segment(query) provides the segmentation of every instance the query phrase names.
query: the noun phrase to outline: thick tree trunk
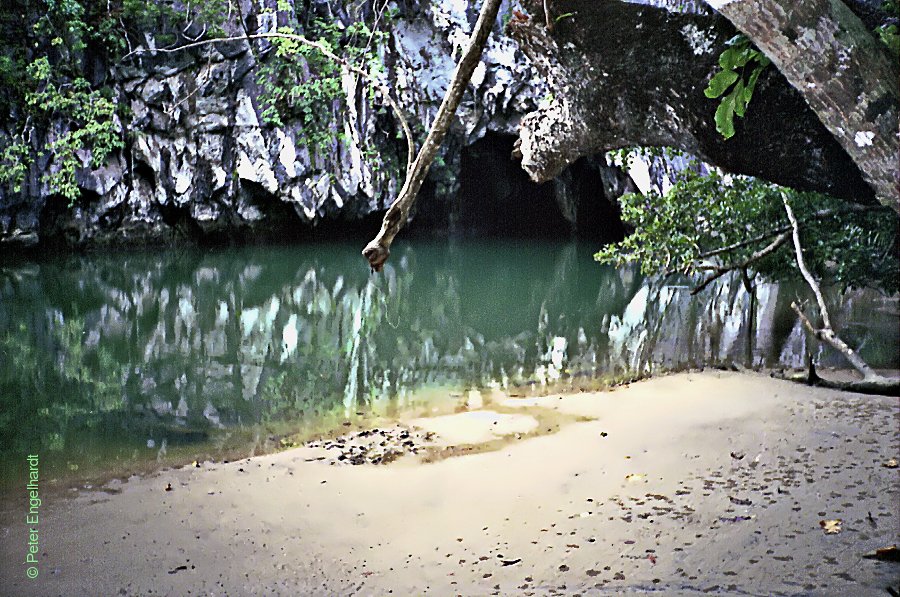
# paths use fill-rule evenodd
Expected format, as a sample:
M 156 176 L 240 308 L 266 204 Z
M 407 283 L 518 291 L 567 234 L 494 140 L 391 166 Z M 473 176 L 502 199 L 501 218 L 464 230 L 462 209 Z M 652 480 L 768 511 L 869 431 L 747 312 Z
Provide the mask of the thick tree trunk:
M 709 4 L 728 19 L 766 54 L 804 98 L 811 108 L 856 164 L 881 203 L 900 212 L 900 183 L 898 119 L 900 69 L 858 17 L 840 0 L 708 0 Z
M 794 87 L 774 68 L 767 69 L 760 78 L 746 116 L 736 121 L 736 135 L 726 141 L 716 130 L 714 116 L 718 103 L 702 93 L 710 78 L 719 70 L 718 57 L 736 30 L 723 16 L 677 13 L 647 5 L 617 0 L 556 0 L 549 3 L 554 30 L 547 30 L 543 0 L 522 0 L 527 15 L 511 19 L 507 29 L 547 82 L 553 94 L 521 120 L 518 148 L 522 166 L 536 183 L 551 180 L 579 158 L 629 146 L 669 146 L 679 148 L 730 172 L 751 175 L 796 189 L 822 192 L 860 203 L 875 203 L 875 195 L 859 169 Z
M 414 162 L 408 170 L 405 182 L 398 196 L 386 213 L 379 233 L 362 251 L 373 271 L 380 271 L 390 253 L 389 248 L 395 236 L 406 222 L 411 207 L 414 203 L 432 163 L 452 121 L 472 74 L 479 62 L 488 37 L 498 14 L 501 0 L 485 0 L 468 45 L 455 71 L 427 137 Z

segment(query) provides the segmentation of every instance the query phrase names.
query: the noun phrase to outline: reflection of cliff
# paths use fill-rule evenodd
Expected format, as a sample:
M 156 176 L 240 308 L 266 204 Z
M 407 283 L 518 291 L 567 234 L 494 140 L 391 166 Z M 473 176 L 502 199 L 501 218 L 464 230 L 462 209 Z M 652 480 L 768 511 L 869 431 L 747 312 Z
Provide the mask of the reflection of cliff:
M 4 406 L 0 427 L 4 438 L 65 442 L 66 425 L 109 425 L 123 433 L 136 426 L 161 424 L 198 430 L 278 419 L 311 420 L 333 411 L 338 413 L 401 404 L 425 385 L 477 386 L 482 384 L 554 380 L 573 374 L 627 372 L 746 360 L 749 297 L 740 284 L 727 280 L 692 300 L 687 288 L 643 280 L 632 272 L 604 269 L 592 262 L 585 247 L 529 243 L 471 243 L 464 245 L 422 245 L 400 248 L 383 276 L 370 277 L 361 269 L 356 246 L 322 245 L 276 250 L 95 257 L 5 269 L 0 279 L 0 336 L 5 357 L 0 364 Z M 787 306 L 795 293 L 771 284 L 758 290 L 753 364 L 800 364 L 806 349 L 804 336 Z M 888 364 L 897 356 L 897 332 L 891 314 L 879 314 L 870 294 L 856 293 L 840 299 L 834 316 L 873 364 Z M 19 428 L 22 420 L 42 421 L 36 434 Z M 825 364 L 841 364 L 833 355 L 822 355 Z

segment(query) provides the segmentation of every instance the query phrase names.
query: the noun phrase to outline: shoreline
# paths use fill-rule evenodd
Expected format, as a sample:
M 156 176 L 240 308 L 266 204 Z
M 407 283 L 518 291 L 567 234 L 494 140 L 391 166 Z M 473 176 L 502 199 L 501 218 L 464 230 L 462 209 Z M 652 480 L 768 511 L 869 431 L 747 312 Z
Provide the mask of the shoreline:
M 10 595 L 91 594 L 314 594 L 596 594 L 623 592 L 878 595 L 900 582 L 898 564 L 859 559 L 863 553 L 895 543 L 899 525 L 897 472 L 881 465 L 898 454 L 897 400 L 803 386 L 758 374 L 708 371 L 663 375 L 606 391 L 521 398 L 502 397 L 471 411 L 484 421 L 444 418 L 435 436 L 451 439 L 442 446 L 490 445 L 426 463 L 409 454 L 385 465 L 333 466 L 316 460 L 325 447 L 302 447 L 237 461 L 162 471 L 42 505 L 40 577 L 29 581 L 23 571 L 24 530 L 3 515 L 3 573 Z M 536 412 L 562 417 L 558 429 L 537 430 L 526 420 L 544 421 Z M 819 522 L 842 519 L 842 532 L 826 535 Z M 488 432 L 467 436 L 483 422 Z M 427 430 L 428 418 L 415 423 Z
M 430 394 L 447 394 L 435 404 L 427 408 L 421 405 L 407 407 L 399 412 L 390 415 L 380 411 L 356 412 L 354 417 L 330 415 L 331 426 L 320 424 L 298 432 L 295 424 L 280 421 L 267 427 L 258 424 L 249 431 L 230 428 L 223 429 L 230 440 L 239 433 L 247 436 L 245 444 L 230 443 L 213 456 L 210 450 L 199 449 L 189 455 L 173 456 L 180 448 L 170 446 L 169 462 L 161 463 L 151 456 L 122 466 L 104 468 L 95 464 L 84 474 L 59 475 L 59 471 L 45 481 L 43 490 L 56 498 L 67 499 L 81 492 L 101 491 L 111 483 L 124 483 L 187 467 L 196 461 L 213 464 L 226 464 L 252 457 L 271 455 L 295 448 L 305 443 L 332 439 L 349 430 L 356 431 L 372 430 L 404 421 L 430 418 L 467 410 L 466 390 L 455 386 L 439 386 L 423 390 Z M 536 380 L 510 386 L 506 391 L 491 387 L 477 388 L 476 393 L 487 394 L 498 392 L 510 396 L 543 397 L 552 394 L 569 394 L 589 392 L 604 392 L 646 379 L 687 372 L 688 370 L 661 370 L 650 374 L 621 374 L 604 376 L 576 375 L 560 380 L 543 384 Z M 18 498 L 18 485 L 0 488 L 0 517 L 10 509 L 10 503 Z M 254 432 L 265 437 L 250 445 L 249 440 Z M 723 367 L 708 367 L 712 370 L 736 370 Z M 698 373 L 704 369 L 689 369 Z

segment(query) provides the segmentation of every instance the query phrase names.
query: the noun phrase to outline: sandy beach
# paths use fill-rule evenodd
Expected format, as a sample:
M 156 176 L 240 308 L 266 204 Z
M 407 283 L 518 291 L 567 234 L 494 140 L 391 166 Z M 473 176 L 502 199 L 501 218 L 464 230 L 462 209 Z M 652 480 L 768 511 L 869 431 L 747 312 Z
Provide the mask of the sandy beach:
M 896 543 L 900 526 L 900 477 L 889 461 L 899 457 L 897 400 L 812 388 L 756 374 L 708 371 L 659 377 L 606 392 L 526 398 L 490 395 L 469 411 L 446 417 L 398 422 L 417 452 L 383 459 L 389 464 L 371 464 L 371 452 L 355 466 L 336 456 L 351 443 L 377 447 L 368 434 L 224 464 L 207 462 L 45 501 L 41 506 L 38 578 L 25 577 L 28 538 L 24 489 L 21 510 L 2 513 L 2 594 L 7 595 L 581 595 L 657 592 L 666 595 L 887 595 L 900 584 L 900 564 L 863 558 L 864 553 Z M 826 533 L 819 521 L 840 520 L 840 532 Z

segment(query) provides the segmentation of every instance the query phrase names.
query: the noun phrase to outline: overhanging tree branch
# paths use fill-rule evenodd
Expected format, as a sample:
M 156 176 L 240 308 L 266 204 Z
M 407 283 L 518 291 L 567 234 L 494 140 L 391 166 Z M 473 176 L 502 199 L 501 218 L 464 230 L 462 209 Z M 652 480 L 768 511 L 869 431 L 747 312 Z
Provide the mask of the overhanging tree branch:
M 406 222 L 410 209 L 415 202 L 419 191 L 450 125 L 473 72 L 478 63 L 500 7 L 501 0 L 485 0 L 468 45 L 457 66 L 427 137 L 407 174 L 405 182 L 396 200 L 392 203 L 384 217 L 379 233 L 362 251 L 373 271 L 380 271 L 390 254 L 389 248 L 394 238 Z
M 737 270 L 746 271 L 750 265 L 768 255 L 781 246 L 789 239 L 792 228 L 789 224 L 768 231 L 749 239 L 707 251 L 698 256 L 696 260 L 704 260 L 755 244 L 762 241 L 777 237 L 770 245 L 754 253 L 747 259 L 736 263 L 725 265 L 718 265 L 696 266 L 696 268 L 714 272 L 693 290 L 692 295 L 704 290 L 713 281 L 731 271 Z M 882 206 L 868 206 L 853 204 L 846 204 L 837 209 L 824 209 L 811 212 L 801 222 L 815 221 L 830 216 L 842 214 L 846 212 L 860 212 L 883 211 L 890 214 L 889 208 Z M 674 275 L 678 271 L 666 271 L 666 276 Z
M 695 295 L 704 290 L 710 284 L 717 279 L 730 272 L 736 270 L 745 270 L 756 261 L 758 261 L 771 254 L 789 240 L 790 236 L 788 232 L 783 232 L 776 237 L 769 245 L 755 252 L 746 259 L 739 263 L 725 266 L 715 266 L 714 271 L 705 278 L 701 284 L 691 290 L 691 295 Z
M 698 259 L 705 259 L 754 244 L 782 234 L 790 230 L 790 226 L 785 226 L 762 234 L 750 239 L 708 251 L 699 255 Z

